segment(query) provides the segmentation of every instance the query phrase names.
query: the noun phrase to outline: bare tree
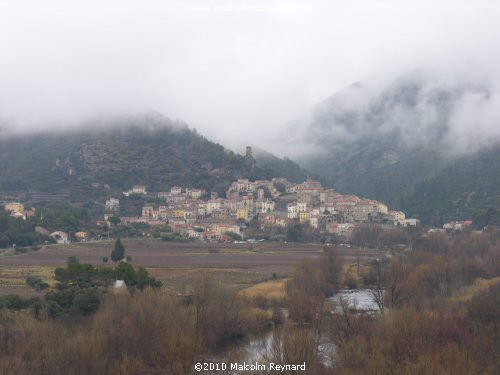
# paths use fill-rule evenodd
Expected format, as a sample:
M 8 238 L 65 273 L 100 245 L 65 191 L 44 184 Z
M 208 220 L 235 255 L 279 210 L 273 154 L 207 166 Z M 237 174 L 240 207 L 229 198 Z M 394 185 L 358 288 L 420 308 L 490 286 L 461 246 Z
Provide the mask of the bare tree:
M 339 347 L 340 347 L 353 336 L 360 332 L 364 323 L 367 319 L 366 313 L 357 310 L 357 300 L 350 302 L 349 299 L 341 296 L 338 302 L 335 306 L 335 311 L 330 315 L 328 333 L 332 342 Z
M 376 303 L 381 313 L 384 314 L 385 310 L 385 273 L 383 268 L 383 264 L 378 260 L 376 264 L 376 269 L 375 282 L 369 289 L 372 300 Z
M 303 326 L 298 327 L 290 325 L 287 325 L 275 330 L 273 334 L 272 342 L 264 355 L 264 360 L 270 363 L 278 363 L 281 365 L 292 365 L 301 364 L 305 362 L 308 373 L 315 373 L 316 361 L 316 354 L 314 333 L 310 328 Z M 282 372 L 275 372 L 277 373 L 291 375 L 303 373 L 301 370 L 286 369 Z M 273 372 L 268 372 L 272 374 Z

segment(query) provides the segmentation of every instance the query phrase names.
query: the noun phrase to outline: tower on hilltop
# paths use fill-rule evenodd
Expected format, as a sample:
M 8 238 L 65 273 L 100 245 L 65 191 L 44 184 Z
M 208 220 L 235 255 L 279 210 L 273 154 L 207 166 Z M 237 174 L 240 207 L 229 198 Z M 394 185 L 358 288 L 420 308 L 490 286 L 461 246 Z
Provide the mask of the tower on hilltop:
M 248 167 L 252 172 L 254 171 L 256 166 L 256 162 L 252 154 L 252 148 L 251 146 L 247 146 L 246 149 L 245 160 Z

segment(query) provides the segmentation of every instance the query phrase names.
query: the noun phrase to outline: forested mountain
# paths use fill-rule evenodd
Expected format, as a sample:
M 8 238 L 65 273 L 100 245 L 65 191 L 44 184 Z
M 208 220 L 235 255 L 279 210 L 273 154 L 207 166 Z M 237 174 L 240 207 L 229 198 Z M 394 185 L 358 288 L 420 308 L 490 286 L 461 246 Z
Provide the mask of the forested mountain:
M 471 155 L 463 156 L 450 162 L 431 177 L 420 182 L 411 194 L 401 199 L 401 207 L 407 212 L 414 215 L 418 215 L 423 219 L 431 224 L 441 226 L 444 221 L 455 219 L 472 218 L 476 227 L 480 228 L 488 224 L 500 224 L 500 146 L 486 148 Z
M 301 144 L 305 152 L 297 158 L 301 165 L 320 175 L 339 190 L 377 199 L 388 203 L 393 207 L 405 209 L 427 221 L 436 219 L 436 215 L 443 219 L 464 218 L 489 208 L 498 209 L 498 198 L 500 191 L 498 180 L 500 165 L 499 134 L 493 120 L 484 121 L 484 113 L 491 113 L 492 92 L 487 85 L 455 78 L 444 78 L 438 74 L 420 71 L 414 71 L 387 83 L 356 83 L 323 102 L 305 116 L 290 125 L 293 130 L 285 133 L 292 135 L 282 141 L 295 145 Z
M 113 121 L 109 123 L 97 122 L 72 129 L 5 135 L 0 140 L 0 191 L 68 192 L 73 198 L 83 199 L 92 192 L 106 184 L 115 192 L 127 190 L 135 184 L 145 184 L 150 191 L 162 191 L 174 185 L 189 186 L 224 192 L 228 184 L 239 177 L 259 178 L 264 177 L 284 177 L 299 181 L 304 175 L 300 169 L 281 168 L 281 164 L 287 166 L 291 163 L 277 159 L 274 165 L 263 168 L 253 166 L 245 157 L 228 150 L 221 145 L 210 141 L 182 123 L 172 121 L 162 116 L 155 114 Z
M 319 178 L 319 174 L 313 174 L 309 171 L 301 167 L 299 164 L 287 157 L 279 158 L 272 154 L 260 148 L 256 148 L 253 153 L 258 166 L 263 170 L 265 174 L 270 175 L 276 174 L 276 176 L 280 175 L 289 176 L 292 181 L 299 182 L 305 181 L 309 177 Z

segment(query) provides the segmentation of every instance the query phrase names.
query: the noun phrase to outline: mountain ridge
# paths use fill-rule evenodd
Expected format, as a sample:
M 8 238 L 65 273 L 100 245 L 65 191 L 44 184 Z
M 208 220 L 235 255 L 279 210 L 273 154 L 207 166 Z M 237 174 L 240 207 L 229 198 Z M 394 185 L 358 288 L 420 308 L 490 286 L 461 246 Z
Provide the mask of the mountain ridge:
M 474 164 L 478 153 L 483 153 L 496 170 L 500 164 L 500 137 L 494 122 L 486 123 L 481 111 L 494 103 L 492 99 L 494 94 L 485 84 L 452 77 L 442 77 L 437 74 L 416 70 L 378 86 L 361 83 L 354 84 L 323 101 L 301 119 L 291 124 L 296 131 L 293 136 L 283 137 L 284 141 L 290 144 L 300 143 L 306 152 L 295 159 L 305 168 L 320 175 L 336 189 L 380 200 L 396 208 L 409 210 L 410 214 L 420 217 L 427 223 L 436 221 L 435 215 L 425 205 L 419 208 L 414 202 L 423 194 L 422 184 L 435 185 L 439 180 L 443 190 L 454 193 L 443 197 L 444 201 L 433 201 L 441 219 L 466 218 L 488 208 L 466 206 L 461 197 L 468 193 L 467 175 L 458 173 L 461 178 L 454 178 L 454 184 L 462 189 L 460 192 L 449 184 L 448 180 L 439 176 L 449 174 L 449 168 L 459 171 L 467 165 Z M 476 176 L 476 180 L 489 181 L 489 176 Z M 490 208 L 499 208 L 492 197 Z M 497 195 L 496 189 L 488 189 L 489 194 Z M 453 205 L 450 201 L 460 201 L 459 206 Z
M 146 184 L 151 191 L 165 190 L 174 185 L 192 186 L 223 193 L 230 182 L 239 177 L 255 178 L 274 177 L 286 177 L 300 182 L 303 173 L 297 165 L 282 176 L 284 168 L 279 168 L 280 161 L 273 167 L 250 166 L 245 157 L 227 149 L 192 130 L 184 123 L 156 115 L 152 116 L 138 116 L 109 123 L 91 123 L 83 127 L 39 131 L 32 133 L 11 134 L 0 139 L 0 189 L 6 191 L 19 191 L 36 190 L 46 192 L 56 192 L 67 189 L 83 198 L 84 193 L 93 194 L 91 184 L 109 185 L 114 193 L 127 190 L 134 184 Z M 289 166 L 289 161 L 282 161 L 283 165 Z

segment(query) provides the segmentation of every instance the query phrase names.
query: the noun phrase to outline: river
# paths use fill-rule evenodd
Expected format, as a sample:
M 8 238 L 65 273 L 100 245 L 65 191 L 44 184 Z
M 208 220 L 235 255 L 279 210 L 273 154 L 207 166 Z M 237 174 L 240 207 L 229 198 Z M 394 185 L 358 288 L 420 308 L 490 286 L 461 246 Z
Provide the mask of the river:
M 273 329 L 258 336 L 249 338 L 243 343 L 226 353 L 225 359 L 233 361 L 244 361 L 248 363 L 261 363 L 265 362 L 265 355 L 271 351 L 273 343 Z M 375 312 L 379 310 L 377 305 L 374 301 L 369 289 L 355 289 L 351 290 L 345 289 L 341 289 L 327 300 L 333 303 L 338 303 L 341 297 L 349 301 L 350 306 L 360 311 Z M 325 337 L 320 337 L 318 350 L 320 359 L 327 367 L 333 367 L 333 355 L 335 351 L 335 346 Z
M 339 303 L 341 297 L 348 300 L 350 307 L 356 307 L 357 310 L 363 311 L 367 311 L 378 312 L 379 308 L 373 298 L 370 289 L 341 289 L 335 294 L 331 297 L 327 299 L 334 303 Z

